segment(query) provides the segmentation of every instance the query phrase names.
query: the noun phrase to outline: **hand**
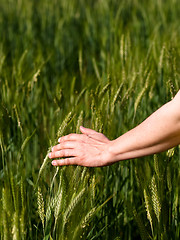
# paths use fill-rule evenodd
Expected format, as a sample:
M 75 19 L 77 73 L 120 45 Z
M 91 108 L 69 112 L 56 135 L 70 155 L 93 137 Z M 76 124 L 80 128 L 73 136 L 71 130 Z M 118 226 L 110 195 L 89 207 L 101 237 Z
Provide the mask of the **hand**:
M 52 165 L 56 166 L 71 165 L 78 165 L 90 167 L 95 167 L 106 166 L 111 164 L 111 159 L 110 155 L 108 151 L 108 146 L 111 141 L 105 136 L 101 133 L 99 133 L 95 131 L 81 126 L 79 130 L 83 133 L 81 134 L 70 134 L 62 137 L 57 141 L 60 143 L 52 148 L 52 152 L 49 154 L 49 158 L 53 159 L 54 158 L 62 158 L 64 159 L 59 159 L 52 161 Z

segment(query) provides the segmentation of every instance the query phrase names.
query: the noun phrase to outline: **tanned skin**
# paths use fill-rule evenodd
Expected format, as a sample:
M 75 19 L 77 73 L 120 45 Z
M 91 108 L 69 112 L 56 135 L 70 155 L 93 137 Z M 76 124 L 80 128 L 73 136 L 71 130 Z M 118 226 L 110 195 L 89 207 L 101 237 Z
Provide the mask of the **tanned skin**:
M 54 159 L 51 164 L 55 166 L 72 165 L 78 165 L 90 167 L 100 167 L 110 165 L 119 161 L 141 157 L 165 151 L 180 144 L 180 92 L 179 90 L 175 97 L 152 114 L 138 126 L 122 135 L 116 139 L 111 141 L 106 136 L 91 129 L 80 127 L 81 134 L 70 134 L 62 137 L 58 140 L 59 144 L 53 147 L 52 151 L 49 155 L 49 158 Z

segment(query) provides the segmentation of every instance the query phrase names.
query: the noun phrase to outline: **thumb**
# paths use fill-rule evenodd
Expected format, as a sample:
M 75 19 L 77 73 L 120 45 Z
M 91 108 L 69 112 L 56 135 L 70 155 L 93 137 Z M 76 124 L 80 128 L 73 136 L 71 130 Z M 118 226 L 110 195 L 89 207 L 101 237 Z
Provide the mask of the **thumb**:
M 97 132 L 94 130 L 87 128 L 86 128 L 82 126 L 80 126 L 80 131 L 84 134 L 90 137 L 91 138 L 98 140 L 102 142 L 106 142 L 110 140 L 103 134 L 98 132 Z
M 90 135 L 94 134 L 92 135 L 97 134 L 99 133 L 94 130 L 87 128 L 86 128 L 82 126 L 80 126 L 80 130 L 83 134 Z

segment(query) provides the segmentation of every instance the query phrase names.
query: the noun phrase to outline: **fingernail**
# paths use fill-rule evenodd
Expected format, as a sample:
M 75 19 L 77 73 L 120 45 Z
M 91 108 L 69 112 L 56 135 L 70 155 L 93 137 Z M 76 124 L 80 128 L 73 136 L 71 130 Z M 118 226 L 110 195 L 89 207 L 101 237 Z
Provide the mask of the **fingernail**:
M 52 161 L 51 164 L 54 166 L 56 166 L 56 161 Z
M 54 147 L 52 147 L 51 151 L 53 152 Z
M 60 139 L 59 137 L 58 142 L 60 142 L 61 137 Z
M 49 158 L 51 158 L 51 153 L 48 154 Z

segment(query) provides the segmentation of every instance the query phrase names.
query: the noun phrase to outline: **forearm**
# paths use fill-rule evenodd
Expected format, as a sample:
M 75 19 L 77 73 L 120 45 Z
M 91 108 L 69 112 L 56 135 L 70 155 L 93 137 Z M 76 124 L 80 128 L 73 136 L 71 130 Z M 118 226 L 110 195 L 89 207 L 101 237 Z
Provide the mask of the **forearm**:
M 143 122 L 135 128 L 129 131 L 115 140 L 111 142 L 109 150 L 115 162 L 121 160 L 129 159 L 134 158 L 145 156 L 164 151 L 179 144 L 180 144 L 180 108 L 179 104 L 180 96 L 179 92 L 177 97 L 163 106 L 155 112 Z
M 59 140 L 59 144 L 53 147 L 52 152 L 48 154 L 51 159 L 56 159 L 52 161 L 53 166 L 74 165 L 78 165 L 90 167 L 97 167 L 109 165 L 121 160 L 130 159 L 144 156 L 164 151 L 179 144 L 180 144 L 180 90 L 175 98 L 171 101 L 163 106 L 155 112 L 143 122 L 135 128 L 129 131 L 115 140 L 111 141 L 102 134 L 88 128 L 80 127 L 82 134 L 70 134 L 66 136 L 62 136 Z

